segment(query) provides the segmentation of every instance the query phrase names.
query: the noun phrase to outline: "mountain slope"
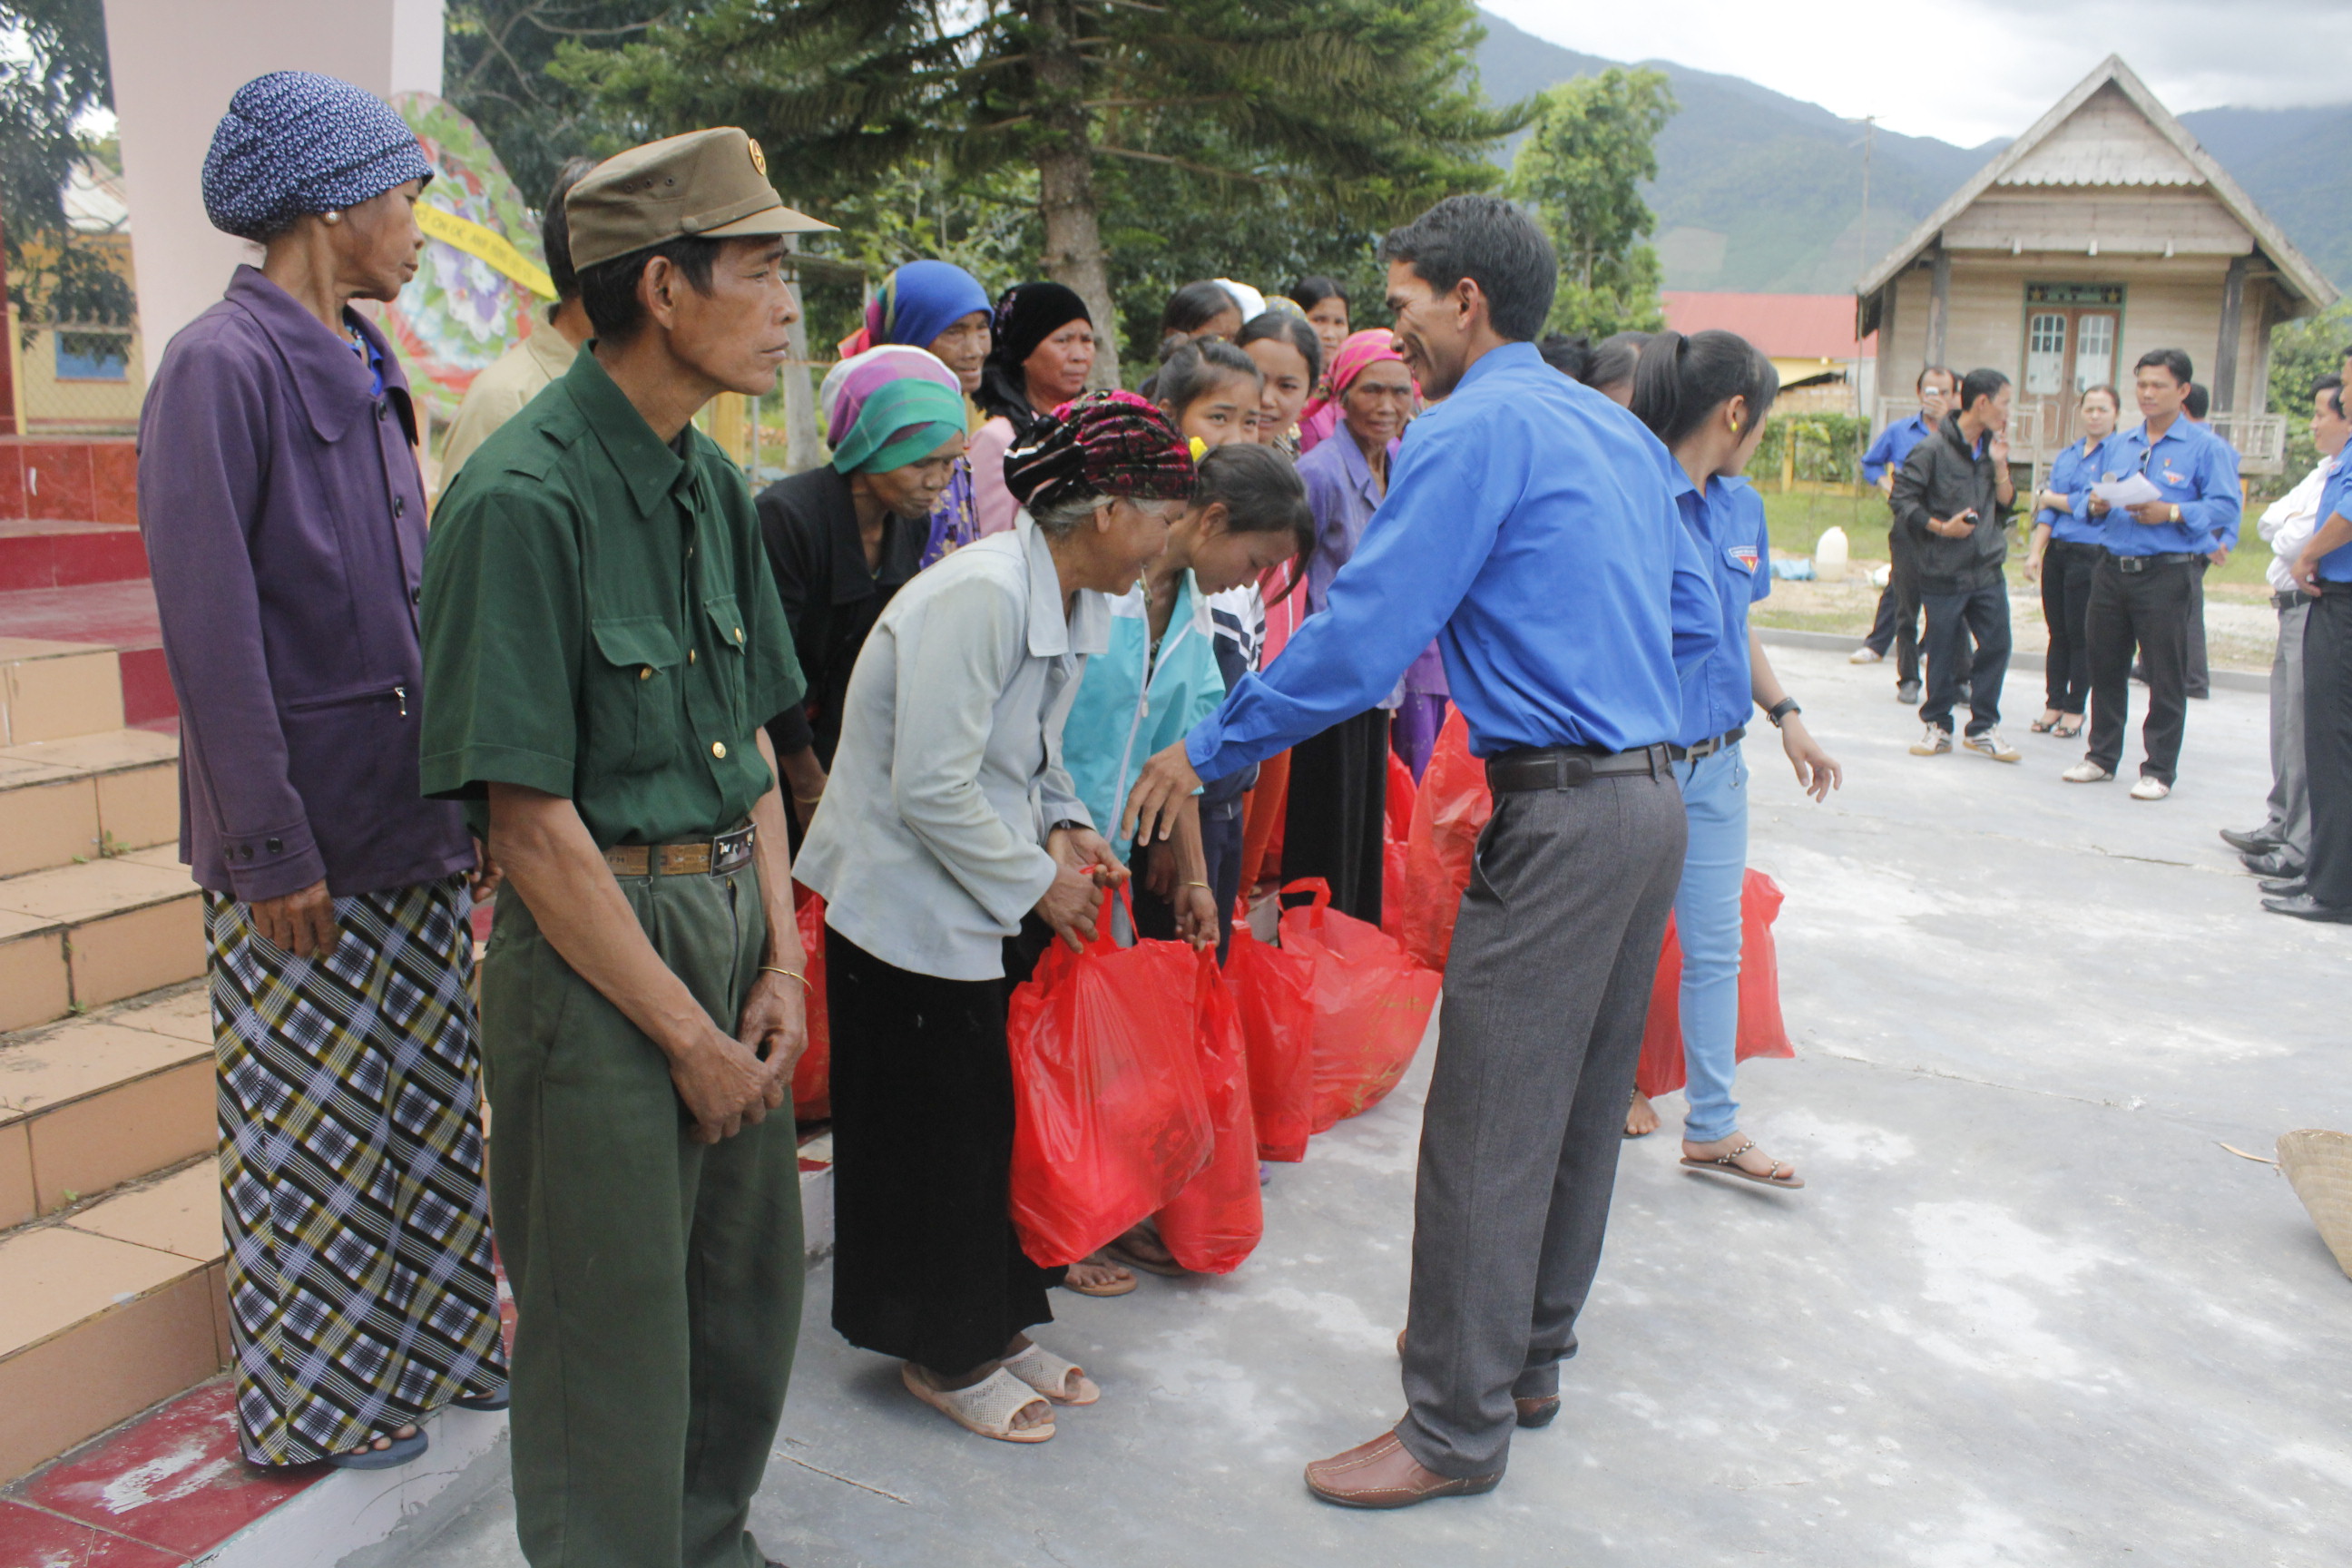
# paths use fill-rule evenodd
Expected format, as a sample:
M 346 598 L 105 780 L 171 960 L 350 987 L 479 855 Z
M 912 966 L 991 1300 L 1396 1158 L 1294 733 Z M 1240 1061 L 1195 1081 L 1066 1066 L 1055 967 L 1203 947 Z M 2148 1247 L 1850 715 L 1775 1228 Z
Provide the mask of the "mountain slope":
M 1870 137 L 1868 232 L 1863 233 L 1864 129 L 1822 109 L 1741 79 L 1653 60 L 1643 62 L 1667 74 L 1680 109 L 1658 140 L 1660 178 L 1644 194 L 1658 216 L 1657 243 L 1668 288 L 1782 292 L 1842 292 L 2005 145 L 2005 139 L 1971 148 L 1880 130 Z M 2340 284 L 2352 283 L 2352 106 L 2321 109 L 2206 110 L 2181 119 L 2316 265 Z M 1553 45 L 1482 10 L 1487 35 L 1475 58 L 1489 100 L 1507 102 L 1616 63 Z

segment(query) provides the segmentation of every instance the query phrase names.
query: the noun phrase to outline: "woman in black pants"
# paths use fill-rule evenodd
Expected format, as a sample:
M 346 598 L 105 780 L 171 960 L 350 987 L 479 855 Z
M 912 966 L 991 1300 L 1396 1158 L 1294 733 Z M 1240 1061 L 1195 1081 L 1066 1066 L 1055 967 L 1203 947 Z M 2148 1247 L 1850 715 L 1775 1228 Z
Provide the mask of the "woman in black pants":
M 2084 392 L 2078 410 L 2079 437 L 2055 458 L 2048 482 L 2040 494 L 2025 567 L 2027 581 L 2040 583 L 2048 640 L 2045 712 L 2030 726 L 2033 731 L 2068 739 L 2081 733 L 2089 688 L 2089 660 L 2086 629 L 2093 571 L 2102 552 L 2103 526 L 2086 508 L 2091 484 L 2116 477 L 2104 453 L 2116 425 L 2119 400 L 2113 388 L 2100 384 Z

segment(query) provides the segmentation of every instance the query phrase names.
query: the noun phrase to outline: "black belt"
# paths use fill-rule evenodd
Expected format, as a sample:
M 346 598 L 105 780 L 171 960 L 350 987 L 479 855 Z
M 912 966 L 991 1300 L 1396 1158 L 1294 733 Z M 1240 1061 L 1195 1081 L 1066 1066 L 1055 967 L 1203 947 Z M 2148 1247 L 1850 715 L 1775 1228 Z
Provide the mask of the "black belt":
M 1670 744 L 1667 750 L 1672 760 L 1695 762 L 1727 749 L 1744 739 L 1745 726 L 1737 726 L 1720 735 L 1709 738 L 1686 748 Z
M 2126 574 L 2139 574 L 2155 565 L 2183 564 L 2203 558 L 2194 552 L 2165 552 L 2144 555 L 2130 555 L 2116 554 L 2112 557 L 2118 570 Z
M 2296 589 L 2274 593 L 2273 596 L 2273 608 L 2282 611 L 2299 607 L 2313 602 L 2315 596 Z
M 1574 789 L 1596 777 L 1645 773 L 1654 777 L 1672 765 L 1671 747 L 1662 742 L 1615 753 L 1587 747 L 1560 747 L 1517 750 L 1488 760 L 1485 766 L 1490 790 L 1496 794 Z
M 755 827 L 747 824 L 710 837 L 651 846 L 620 846 L 604 851 L 604 861 L 615 876 L 729 875 L 751 864 L 755 839 Z

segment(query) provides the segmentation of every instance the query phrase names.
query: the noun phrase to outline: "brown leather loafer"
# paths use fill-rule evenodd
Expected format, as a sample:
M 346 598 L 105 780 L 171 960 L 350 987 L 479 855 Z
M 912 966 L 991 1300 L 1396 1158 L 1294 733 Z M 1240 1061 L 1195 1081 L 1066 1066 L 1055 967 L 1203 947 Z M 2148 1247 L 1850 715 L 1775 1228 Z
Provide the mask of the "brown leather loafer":
M 1308 1465 L 1304 1475 L 1310 1491 L 1327 1502 L 1360 1509 L 1393 1509 L 1412 1506 L 1434 1498 L 1474 1495 L 1491 1491 L 1499 1483 L 1500 1474 L 1460 1479 L 1444 1477 L 1421 1466 L 1391 1432 L 1340 1454 Z

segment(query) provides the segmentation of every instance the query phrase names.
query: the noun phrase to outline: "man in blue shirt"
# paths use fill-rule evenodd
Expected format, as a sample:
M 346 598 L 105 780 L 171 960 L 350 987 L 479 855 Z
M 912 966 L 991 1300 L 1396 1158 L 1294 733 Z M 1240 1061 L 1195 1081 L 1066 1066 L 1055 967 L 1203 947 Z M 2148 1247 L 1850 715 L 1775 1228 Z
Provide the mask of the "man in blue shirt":
M 2116 470 L 2145 474 L 2159 498 L 2117 510 L 2094 494 L 2087 510 L 2104 520 L 2106 554 L 2095 571 L 2087 622 L 2092 688 L 2089 748 L 2085 760 L 2063 772 L 2067 782 L 2095 783 L 2112 779 L 2121 758 L 2128 711 L 2133 648 L 2138 647 L 2149 689 L 2149 710 L 2143 730 L 2145 759 L 2131 795 L 2135 800 L 2162 800 L 2173 785 L 2185 722 L 2190 617 L 2197 605 L 2192 563 L 2235 547 L 2243 507 L 2236 453 L 2210 431 L 2186 417 L 2185 405 L 2192 384 L 2191 360 L 2179 349 L 2157 349 L 2142 356 L 2135 370 L 2135 391 L 2145 424 L 2112 437 L 2106 460 Z
M 2307 612 L 2304 649 L 2304 737 L 2311 809 L 2310 852 L 2303 888 L 2286 887 L 2263 901 L 2265 909 L 2310 920 L 2352 924 L 2352 461 L 2346 461 L 2330 477 L 2318 507 L 2319 526 L 2289 569 L 2298 589 L 2314 596 Z
M 1492 1489 L 1501 1478 L 1513 1426 L 1541 1426 L 1558 1411 L 1558 1363 L 1576 1350 L 1573 1324 L 1595 1271 L 1664 924 L 1681 873 L 1686 821 L 1666 748 L 1680 725 L 1680 674 L 1713 648 L 1720 613 L 1705 563 L 1676 508 L 1690 482 L 1664 446 L 1624 408 L 1549 369 L 1535 348 L 1559 273 L 1552 247 L 1519 208 L 1492 196 L 1453 196 L 1382 242 L 1397 347 L 1435 406 L 1408 427 L 1385 498 L 1328 597 L 1265 673 L 1244 675 L 1217 713 L 1149 763 L 1129 800 L 1129 826 L 1162 836 L 1189 792 L 1318 732 L 1378 700 L 1433 637 L 1497 799 L 1454 933 L 1420 1157 L 1403 1421 L 1371 1442 L 1307 1468 L 1310 1490 L 1344 1506 L 1392 1507 Z
M 1911 706 L 1920 698 L 1918 627 L 1922 608 L 1906 568 L 1900 529 L 1889 528 L 1890 574 L 1877 606 L 1874 626 L 1864 645 L 1853 653 L 1850 662 L 1863 664 L 1881 661 L 1892 647 L 1897 660 L 1898 700 Z M 1916 383 L 1921 410 L 1911 417 L 1893 423 L 1881 432 L 1863 457 L 1863 478 L 1891 499 L 1894 480 L 1913 450 L 1941 423 L 1958 380 L 1945 366 L 1932 365 L 1922 370 Z

